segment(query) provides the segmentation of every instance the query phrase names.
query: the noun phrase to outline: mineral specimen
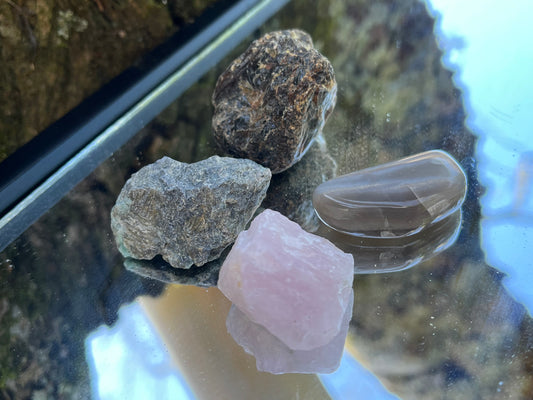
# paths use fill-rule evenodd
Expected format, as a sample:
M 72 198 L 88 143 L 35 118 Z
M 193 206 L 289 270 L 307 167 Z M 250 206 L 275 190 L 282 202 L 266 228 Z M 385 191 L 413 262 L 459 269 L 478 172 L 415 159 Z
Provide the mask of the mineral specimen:
M 352 255 L 344 253 L 324 238 L 305 232 L 299 225 L 291 221 L 276 211 L 265 210 L 252 221 L 249 230 L 241 232 L 221 268 L 218 285 L 220 289 L 250 320 L 263 326 L 292 350 L 310 350 L 327 344 L 338 334 L 341 328 L 343 316 L 348 306 L 352 288 L 354 263 Z
M 256 357 L 256 365 L 258 370 L 275 374 L 290 373 L 330 373 L 335 371 L 339 366 L 352 314 L 353 304 L 353 291 L 352 289 L 349 302 L 344 314 L 339 332 L 329 343 L 311 350 L 292 350 L 280 340 L 262 326 L 250 321 L 247 316 L 234 305 L 231 308 L 226 321 L 228 331 L 235 341 L 244 348 L 246 352 Z
M 316 135 L 320 133 L 335 104 L 337 87 L 332 66 L 329 61 L 316 50 L 309 35 L 299 30 L 286 30 L 269 33 L 257 40 L 221 74 L 217 82 L 212 99 L 215 108 L 212 122 L 215 139 L 221 149 L 234 156 L 252 159 L 269 168 L 275 173 L 285 170 L 299 160 L 307 150 Z
M 460 166 L 450 155 L 442 151 L 433 150 L 335 178 L 318 186 L 313 195 L 313 204 L 320 219 L 331 228 L 344 233 L 366 237 L 399 237 L 415 234 L 427 226 L 448 216 L 459 209 L 466 195 L 466 177 Z
M 234 241 L 239 232 L 243 230 L 264 197 L 271 177 L 270 171 L 250 160 L 214 157 L 192 164 L 183 163 L 164 157 L 156 162 L 141 169 L 126 182 L 111 212 L 113 232 L 119 249 L 124 256 L 139 259 L 150 259 L 159 254 L 175 268 L 190 268 L 193 264 L 200 266 L 219 257 L 222 251 Z

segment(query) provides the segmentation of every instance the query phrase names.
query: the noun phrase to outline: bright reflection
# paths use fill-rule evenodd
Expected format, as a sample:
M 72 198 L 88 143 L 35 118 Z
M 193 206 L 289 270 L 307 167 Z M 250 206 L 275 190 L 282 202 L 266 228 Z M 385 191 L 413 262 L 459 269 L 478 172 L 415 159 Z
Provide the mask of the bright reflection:
M 437 17 L 436 34 L 444 53 L 443 63 L 454 72 L 455 84 L 463 90 L 468 126 L 479 137 L 477 157 L 480 181 L 487 191 L 481 200 L 484 218 L 482 222 L 482 244 L 486 252 L 488 263 L 508 274 L 503 283 L 511 293 L 531 311 L 533 310 L 533 292 L 530 288 L 533 280 L 533 258 L 530 253 L 533 246 L 533 80 L 530 76 L 533 69 L 533 54 L 530 43 L 532 35 L 528 0 L 505 2 L 499 1 L 427 0 L 431 14 Z M 119 320 L 113 328 L 101 327 L 87 338 L 86 345 L 87 358 L 90 364 L 94 398 L 109 399 L 150 399 L 163 398 L 192 399 L 192 395 L 175 369 L 168 353 L 138 304 L 121 308 Z M 379 381 L 346 352 L 336 373 L 319 376 L 333 399 L 355 398 L 390 399 L 397 398 L 384 389 Z
M 533 277 L 533 259 L 530 254 L 533 247 L 533 93 L 533 80 L 530 75 L 533 70 L 533 54 L 530 41 L 533 34 L 530 19 L 530 0 L 516 0 L 508 2 L 479 0 L 466 2 L 459 0 L 428 0 L 430 13 L 437 18 L 435 30 L 439 43 L 444 52 L 443 63 L 454 72 L 454 81 L 463 92 L 467 115 L 466 124 L 479 138 L 477 149 L 479 180 L 486 190 L 481 200 L 483 217 L 481 224 L 482 232 L 482 243 L 488 263 L 507 274 L 503 283 L 513 296 L 527 307 L 530 313 L 533 309 L 533 292 L 530 288 Z
M 111 328 L 102 325 L 86 339 L 86 355 L 89 365 L 94 399 L 162 399 L 166 398 L 179 399 L 194 399 L 192 392 L 179 374 L 179 370 L 172 362 L 171 357 L 159 334 L 155 329 L 137 301 L 120 309 L 118 322 Z M 380 381 L 345 350 L 338 370 L 331 374 L 324 374 L 319 377 L 332 399 L 347 399 L 359 395 L 363 398 L 393 400 L 397 398 L 385 389 Z M 233 360 L 226 360 L 230 365 Z
M 167 398 L 178 399 L 193 399 L 192 395 L 173 364 L 165 346 L 149 321 L 138 303 L 135 302 L 120 309 L 118 322 L 111 328 L 102 325 L 85 340 L 86 358 L 89 362 L 93 399 L 163 399 Z
M 333 400 L 354 399 L 394 400 L 399 398 L 387 391 L 380 381 L 345 350 L 342 357 L 339 369 L 335 372 L 327 375 L 323 374 L 319 376 L 324 386 Z

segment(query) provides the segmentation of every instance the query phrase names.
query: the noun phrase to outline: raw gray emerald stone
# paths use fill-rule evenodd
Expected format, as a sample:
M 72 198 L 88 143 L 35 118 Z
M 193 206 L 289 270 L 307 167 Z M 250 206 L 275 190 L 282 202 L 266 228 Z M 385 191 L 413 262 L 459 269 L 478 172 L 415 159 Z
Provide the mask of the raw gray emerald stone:
M 190 268 L 193 264 L 200 266 L 219 257 L 222 251 L 235 240 L 238 233 L 242 231 L 265 196 L 271 177 L 271 171 L 250 160 L 214 156 L 193 164 L 182 163 L 165 157 L 133 174 L 123 188 L 111 212 L 113 232 L 119 249 L 124 256 L 139 259 L 150 259 L 159 254 L 175 268 Z
M 433 150 L 374 167 L 337 177 L 318 186 L 313 195 L 313 204 L 320 219 L 328 226 L 338 231 L 364 237 L 399 237 L 415 234 L 427 226 L 448 216 L 457 210 L 464 200 L 466 192 L 466 178 L 462 169 L 450 155 L 443 151 Z

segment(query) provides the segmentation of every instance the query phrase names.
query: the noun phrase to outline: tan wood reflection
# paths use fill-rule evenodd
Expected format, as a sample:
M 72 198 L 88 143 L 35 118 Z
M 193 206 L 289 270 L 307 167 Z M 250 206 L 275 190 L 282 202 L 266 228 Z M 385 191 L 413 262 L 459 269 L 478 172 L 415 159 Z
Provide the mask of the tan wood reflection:
M 292 374 L 274 375 L 257 371 L 254 358 L 244 352 L 242 348 L 236 344 L 226 330 L 225 321 L 231 304 L 217 288 L 204 289 L 192 286 L 169 285 L 161 297 L 157 298 L 142 297 L 139 301 L 161 336 L 175 364 L 198 399 L 226 399 L 230 400 L 249 399 L 330 399 L 316 375 Z

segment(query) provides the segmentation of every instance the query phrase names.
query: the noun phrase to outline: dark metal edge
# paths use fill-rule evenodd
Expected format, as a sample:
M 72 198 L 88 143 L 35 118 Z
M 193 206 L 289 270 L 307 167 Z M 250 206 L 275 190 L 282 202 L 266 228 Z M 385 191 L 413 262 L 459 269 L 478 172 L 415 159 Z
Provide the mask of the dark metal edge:
M 101 126 L 102 113 L 93 114 L 84 129 L 91 130 L 97 135 L 73 155 L 54 168 L 48 157 L 55 157 L 72 145 L 68 140 L 78 140 L 71 136 L 54 147 L 53 152 L 44 156 L 8 182 L 0 186 L 0 212 L 5 212 L 0 221 L 0 252 L 22 233 L 45 212 L 55 204 L 71 189 L 84 178 L 195 82 L 256 28 L 286 4 L 289 0 L 242 0 L 229 9 L 154 69 L 150 77 L 151 81 L 174 70 L 167 78 L 146 94 L 148 82 L 139 82 L 135 89 L 131 88 L 120 95 L 109 107 L 118 107 L 122 112 L 118 115 L 107 115 L 108 109 L 101 110 L 107 121 L 107 126 Z M 31 191 L 20 200 L 10 207 L 17 193 L 24 193 L 24 188 Z M 138 95 L 134 102 L 130 100 L 134 94 Z M 2 205 L 9 210 L 2 210 Z M 43 176 L 43 171 L 49 174 Z M 32 189 L 35 184 L 39 185 Z

